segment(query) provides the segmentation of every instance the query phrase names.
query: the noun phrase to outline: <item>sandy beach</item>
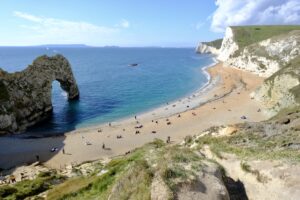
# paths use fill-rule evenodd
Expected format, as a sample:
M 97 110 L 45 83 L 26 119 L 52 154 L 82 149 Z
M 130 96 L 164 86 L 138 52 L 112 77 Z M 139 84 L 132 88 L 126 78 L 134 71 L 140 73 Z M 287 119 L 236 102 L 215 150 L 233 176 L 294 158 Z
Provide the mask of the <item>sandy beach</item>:
M 44 162 L 46 166 L 54 168 L 63 168 L 71 164 L 78 164 L 87 161 L 99 159 L 108 159 L 123 154 L 157 138 L 165 140 L 170 137 L 172 143 L 180 143 L 186 136 L 197 134 L 206 129 L 212 126 L 240 123 L 246 121 L 250 121 L 254 122 L 268 119 L 262 112 L 258 112 L 259 109 L 263 109 L 250 95 L 256 88 L 262 84 L 264 79 L 253 74 L 229 67 L 225 67 L 220 63 L 207 69 L 211 77 L 210 84 L 187 97 L 174 102 L 170 102 L 161 107 L 135 117 L 132 117 L 108 124 L 104 124 L 87 128 L 78 129 L 68 133 L 63 136 L 35 139 L 19 139 L 3 138 L 0 142 L 0 146 L 7 150 L 0 153 L 1 158 L 0 165 L 1 168 L 7 168 L 24 163 L 28 163 L 36 161 L 36 155 L 38 155 L 40 161 Z M 49 152 L 52 147 L 57 148 L 56 152 Z M 244 115 L 246 119 L 241 118 Z

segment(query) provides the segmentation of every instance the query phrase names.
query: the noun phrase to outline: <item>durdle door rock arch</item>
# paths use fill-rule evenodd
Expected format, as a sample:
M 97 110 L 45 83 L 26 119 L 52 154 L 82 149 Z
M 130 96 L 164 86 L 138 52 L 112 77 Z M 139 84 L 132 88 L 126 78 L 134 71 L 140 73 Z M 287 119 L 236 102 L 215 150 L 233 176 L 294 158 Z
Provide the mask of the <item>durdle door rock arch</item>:
M 52 82 L 56 80 L 60 83 L 62 89 L 68 93 L 68 100 L 75 100 L 79 98 L 79 90 L 70 65 L 67 59 L 61 55 L 57 55 L 50 57 L 45 55 L 37 58 L 24 70 L 20 72 L 10 73 L 3 71 L 0 67 L 0 134 L 15 133 L 25 131 L 27 127 L 31 126 L 47 118 L 51 113 L 53 108 L 51 99 L 52 91 Z

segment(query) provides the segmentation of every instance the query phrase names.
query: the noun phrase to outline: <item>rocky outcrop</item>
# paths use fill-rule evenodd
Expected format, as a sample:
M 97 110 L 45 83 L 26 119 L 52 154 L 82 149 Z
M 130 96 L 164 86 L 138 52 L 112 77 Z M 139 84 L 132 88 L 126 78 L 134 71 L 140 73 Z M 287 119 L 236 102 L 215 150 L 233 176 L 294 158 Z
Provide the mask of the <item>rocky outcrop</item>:
M 281 110 L 292 106 L 299 106 L 299 104 L 296 100 L 296 99 L 295 95 L 291 92 L 291 89 L 299 85 L 300 83 L 299 79 L 296 77 L 290 74 L 283 74 L 278 76 L 277 76 L 272 80 L 268 80 L 264 82 L 264 84 L 252 95 L 256 98 L 255 99 L 259 101 L 268 109 L 267 114 L 271 116 L 275 115 L 277 113 Z
M 267 109 L 267 114 L 272 116 L 279 112 L 280 110 L 291 107 L 295 107 L 300 106 L 300 102 L 299 98 L 300 92 L 300 56 L 290 62 L 285 66 L 264 81 L 263 85 L 259 88 L 252 94 L 254 98 L 263 104 Z
M 52 92 L 52 82 L 56 80 L 60 83 L 62 89 L 68 93 L 68 100 L 79 99 L 79 91 L 69 63 L 67 59 L 60 55 L 57 55 L 52 57 L 44 56 L 39 57 L 23 71 L 14 73 L 8 73 L 0 69 L 0 134 L 22 132 L 28 127 L 33 125 L 47 118 L 52 110 L 51 94 Z

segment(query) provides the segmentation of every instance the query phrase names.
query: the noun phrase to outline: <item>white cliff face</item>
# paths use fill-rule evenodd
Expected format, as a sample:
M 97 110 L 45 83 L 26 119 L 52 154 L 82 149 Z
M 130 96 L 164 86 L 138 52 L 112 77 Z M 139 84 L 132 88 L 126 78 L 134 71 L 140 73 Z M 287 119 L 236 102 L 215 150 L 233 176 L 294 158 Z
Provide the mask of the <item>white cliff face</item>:
M 217 55 L 219 54 L 219 50 L 217 48 L 210 46 L 207 45 L 200 42 L 196 48 L 196 52 L 202 54 L 212 54 Z
M 228 60 L 230 56 L 234 54 L 239 48 L 235 41 L 234 40 L 234 35 L 232 30 L 229 26 L 226 30 L 224 39 L 223 40 L 218 57 L 216 58 L 219 60 L 224 62 L 224 61 Z
M 275 38 L 266 40 L 261 42 L 260 46 L 264 47 L 265 49 L 271 57 L 276 57 L 280 58 L 283 62 L 287 63 L 291 60 L 295 58 L 296 56 L 300 55 L 300 31 L 293 31 L 285 37 L 280 37 L 280 36 Z
M 233 67 L 248 71 L 249 71 L 263 77 L 268 77 L 270 76 L 280 69 L 280 66 L 284 66 L 293 59 L 300 55 L 300 31 L 296 30 L 284 35 L 276 36 L 266 40 L 251 45 L 244 48 L 244 50 L 237 56 L 233 56 L 234 52 L 239 49 L 236 47 L 236 43 L 232 42 L 232 31 L 227 30 L 218 59 L 224 62 L 225 65 L 229 65 Z
M 251 72 L 263 77 L 268 77 L 280 69 L 280 65 L 279 62 L 267 58 L 262 56 L 252 55 L 245 49 L 243 53 L 240 56 L 228 59 L 229 60 L 224 61 L 224 64 L 233 67 L 247 71 Z

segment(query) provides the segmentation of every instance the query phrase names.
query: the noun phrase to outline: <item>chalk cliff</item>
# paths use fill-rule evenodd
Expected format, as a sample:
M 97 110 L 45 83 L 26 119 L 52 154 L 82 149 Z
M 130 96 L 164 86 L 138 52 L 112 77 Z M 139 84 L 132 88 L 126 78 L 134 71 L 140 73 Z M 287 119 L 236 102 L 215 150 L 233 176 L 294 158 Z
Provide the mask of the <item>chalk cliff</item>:
M 14 73 L 8 73 L 0 69 L 0 134 L 22 132 L 28 127 L 33 125 L 47 118 L 52 110 L 51 94 L 52 92 L 52 82 L 56 80 L 60 83 L 62 89 L 68 93 L 68 100 L 79 99 L 79 91 L 69 63 L 67 59 L 60 55 L 57 55 L 52 57 L 44 56 L 39 57 L 23 71 Z
M 252 72 L 264 77 L 269 77 L 277 71 L 283 66 L 287 64 L 298 56 L 300 55 L 300 30 L 295 30 L 285 34 L 274 36 L 265 40 L 257 42 L 243 48 L 244 49 L 240 48 L 234 38 L 231 28 L 228 28 L 218 56 L 218 59 L 222 61 L 226 64 L 237 68 Z
M 208 45 L 204 43 L 200 42 L 196 48 L 196 52 L 202 54 L 212 54 L 217 55 L 219 54 L 219 50 L 216 48 Z
M 196 53 L 205 54 L 212 54 L 217 55 L 219 54 L 219 50 L 221 46 L 222 42 L 223 39 L 219 39 L 209 42 L 201 42 L 197 45 L 196 49 Z

